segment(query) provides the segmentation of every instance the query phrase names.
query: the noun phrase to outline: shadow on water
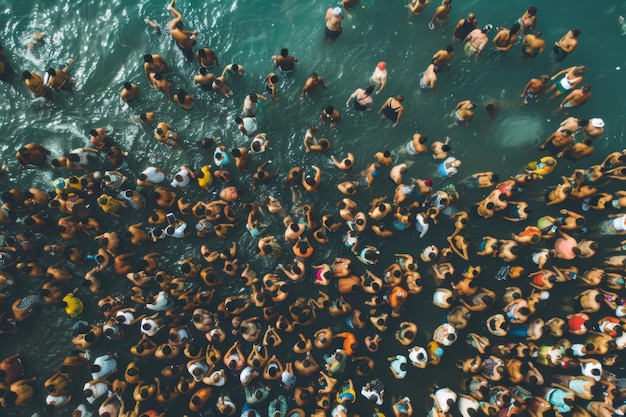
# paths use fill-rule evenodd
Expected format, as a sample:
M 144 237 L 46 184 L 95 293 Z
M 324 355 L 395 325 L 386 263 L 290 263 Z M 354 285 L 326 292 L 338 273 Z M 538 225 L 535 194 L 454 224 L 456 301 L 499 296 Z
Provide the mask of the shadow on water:
M 522 115 L 513 115 L 499 120 L 493 129 L 491 140 L 506 148 L 523 147 L 527 148 L 540 144 L 544 135 L 544 131 L 542 118 L 538 116 Z

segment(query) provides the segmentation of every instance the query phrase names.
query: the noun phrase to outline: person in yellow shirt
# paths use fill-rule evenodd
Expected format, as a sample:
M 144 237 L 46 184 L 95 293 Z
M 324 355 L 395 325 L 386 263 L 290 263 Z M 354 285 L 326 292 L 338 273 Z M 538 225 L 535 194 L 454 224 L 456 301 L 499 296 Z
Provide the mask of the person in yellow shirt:
M 195 173 L 198 184 L 202 189 L 207 190 L 213 181 L 213 176 L 210 170 L 213 167 L 210 165 L 205 165 L 200 170 Z
M 119 214 L 117 212 L 121 206 L 126 206 L 125 203 L 110 196 L 106 194 L 102 194 L 97 200 L 97 202 L 103 211 L 112 215 L 119 218 Z
M 66 313 L 72 317 L 76 317 L 82 313 L 83 309 L 83 302 L 79 298 L 74 295 L 77 291 L 75 288 L 74 291 L 65 295 L 62 300 L 62 304 L 65 308 Z
M 535 161 L 528 163 L 526 167 L 527 172 L 536 174 L 541 178 L 546 175 L 550 174 L 555 168 L 557 164 L 557 160 L 551 156 L 544 156 L 539 161 Z

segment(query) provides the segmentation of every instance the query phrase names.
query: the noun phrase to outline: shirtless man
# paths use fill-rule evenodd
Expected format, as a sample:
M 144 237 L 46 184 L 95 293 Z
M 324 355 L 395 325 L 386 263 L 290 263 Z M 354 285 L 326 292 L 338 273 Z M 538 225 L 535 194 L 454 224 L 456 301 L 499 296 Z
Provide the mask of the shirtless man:
M 386 63 L 382 61 L 377 64 L 377 65 L 372 76 L 369 81 L 377 85 L 380 85 L 379 89 L 375 93 L 378 94 L 386 87 L 387 80 L 387 76 Z
M 447 45 L 445 50 L 440 50 L 435 53 L 432 58 L 431 62 L 440 68 L 442 68 L 445 66 L 449 69 L 451 68 L 449 63 L 455 55 L 453 51 L 454 49 L 453 45 Z
M 578 44 L 578 37 L 580 34 L 580 29 L 572 29 L 565 34 L 557 43 L 556 41 L 553 50 L 553 59 L 560 63 L 567 57 L 567 55 L 574 51 Z
M 221 75 L 223 78 L 227 75 L 235 77 L 236 76 L 243 76 L 245 72 L 245 69 L 243 65 L 235 63 L 233 63 L 225 66 Z
M 175 18 L 168 22 L 167 26 L 171 33 L 172 38 L 176 41 L 177 44 L 188 56 L 191 52 L 191 48 L 196 45 L 198 32 L 196 31 L 183 30 L 184 26 L 182 19 L 182 14 L 173 7 L 174 1 L 173 0 L 167 8 L 171 11 L 173 17 Z
M 546 42 L 541 37 L 542 33 L 543 32 L 539 30 L 533 34 L 528 34 L 523 37 L 522 56 L 524 58 L 533 58 L 537 56 L 539 52 L 544 52 L 546 46 Z
M 327 88 L 322 77 L 318 76 L 317 73 L 312 73 L 305 83 L 302 92 L 300 99 L 304 99 L 307 92 L 309 95 L 317 90 L 321 86 Z
M 547 83 L 549 76 L 545 74 L 537 78 L 533 78 L 526 84 L 520 97 L 524 99 L 522 105 L 526 105 L 532 102 L 538 103 L 545 92 L 547 88 Z
M 550 135 L 545 141 L 539 148 L 539 150 L 548 150 L 551 154 L 555 155 L 559 153 L 565 149 L 569 145 L 574 142 L 574 138 L 571 131 L 566 129 L 561 131 L 558 130 Z
M 410 12 L 418 16 L 419 16 L 424 9 L 428 6 L 429 2 L 429 0 L 413 0 L 408 6 Z
M 123 89 L 120 95 L 121 100 L 127 103 L 132 101 L 139 96 L 140 92 L 138 85 L 129 82 L 125 82 L 123 88 Z
M 199 73 L 194 76 L 194 82 L 195 84 L 199 84 L 202 88 L 207 88 L 207 87 L 212 85 L 216 78 L 215 74 L 212 73 L 207 70 L 209 69 L 204 68 L 200 68 Z
M 195 56 L 196 58 L 196 62 L 202 67 L 209 69 L 213 68 L 215 64 L 219 66 L 221 65 L 217 56 L 215 52 L 210 48 L 202 48 L 197 51 Z
M 564 150 L 563 154 L 566 158 L 575 160 L 579 160 L 585 157 L 590 156 L 594 153 L 593 142 L 591 139 L 585 139 L 579 143 L 575 143 L 568 149 Z
M 49 68 L 46 72 L 47 76 L 44 74 L 44 80 L 48 86 L 58 92 L 61 90 L 72 91 L 72 84 L 73 80 L 67 75 L 68 67 L 73 63 L 73 59 L 69 59 L 63 69 Z
M 334 41 L 340 36 L 342 32 L 342 28 L 341 23 L 343 18 L 342 13 L 341 7 L 337 7 L 333 8 L 328 8 L 326 13 L 325 20 L 325 39 L 329 39 Z
M 17 151 L 15 156 L 17 160 L 21 165 L 22 170 L 29 165 L 39 166 L 43 165 L 46 161 L 48 155 L 50 155 L 50 151 L 41 145 L 36 143 L 30 143 L 23 146 Z
M 521 26 L 520 34 L 527 34 L 531 32 L 536 27 L 537 21 L 536 14 L 538 9 L 534 6 L 530 6 L 518 20 L 518 22 Z
M 274 67 L 278 67 L 283 73 L 287 73 L 292 72 L 295 68 L 295 64 L 298 63 L 298 59 L 294 56 L 289 55 L 288 48 L 281 48 L 280 55 L 276 56 L 276 55 L 272 56 L 274 63 Z
M 33 72 L 28 71 L 24 71 L 22 74 L 24 82 L 29 89 L 34 93 L 36 97 L 45 97 L 49 99 L 51 98 L 49 86 L 45 85 L 41 76 Z
M 437 141 L 431 144 L 431 149 L 434 159 L 439 160 L 444 160 L 448 157 L 448 153 L 451 149 L 451 146 L 449 145 L 451 138 L 447 136 L 445 142 Z
M 444 25 L 448 21 L 451 10 L 451 0 L 442 0 L 442 4 L 437 8 L 428 25 L 431 30 L 433 30 L 435 26 L 435 22 L 440 26 Z
M 568 111 L 568 109 L 575 108 L 580 106 L 587 102 L 592 96 L 591 89 L 589 85 L 584 85 L 583 87 L 574 90 L 564 98 L 559 107 L 559 111 Z
M 167 95 L 169 101 L 171 99 L 170 86 L 168 82 L 161 73 L 149 73 L 149 79 L 150 85 L 155 89 L 164 91 Z
M 160 55 L 154 54 L 144 54 L 144 69 L 145 75 L 149 78 L 149 73 L 159 73 L 164 74 L 170 72 L 170 68 L 165 61 Z
M 353 8 L 359 5 L 360 4 L 360 0 L 342 0 L 342 6 L 346 14 L 349 18 L 352 18 L 351 14 L 350 14 L 348 9 Z
M 403 153 L 411 155 L 424 154 L 428 152 L 428 148 L 425 144 L 428 139 L 428 135 L 423 135 L 419 133 L 415 133 L 412 138 L 412 140 L 408 142 L 405 146 L 400 149 L 399 153 Z
M 427 90 L 431 89 L 433 92 L 437 92 L 435 86 L 437 79 L 437 75 L 440 71 L 440 67 L 432 63 L 431 63 L 424 72 L 420 74 L 419 84 L 420 90 Z
M 509 51 L 516 42 L 518 38 L 518 34 L 520 30 L 520 24 L 515 22 L 510 29 L 500 28 L 498 32 L 492 41 L 497 50 L 502 53 Z
M 492 25 L 488 24 L 482 29 L 477 28 L 470 32 L 464 40 L 465 44 L 464 49 L 467 57 L 471 57 L 473 56 L 478 57 L 482 52 L 487 44 L 489 39 L 487 34 L 492 27 Z
M 233 93 L 225 77 L 220 76 L 213 81 L 212 85 L 212 89 L 219 94 L 225 97 L 226 98 L 230 98 L 233 94 Z
M 402 163 L 392 167 L 389 173 L 389 179 L 397 185 L 401 184 L 402 182 L 402 177 L 408 170 L 408 164 L 404 163 Z
M 470 100 L 463 100 L 457 104 L 454 111 L 451 116 L 454 118 L 457 125 L 469 125 L 472 119 L 474 114 L 473 109 L 477 106 Z

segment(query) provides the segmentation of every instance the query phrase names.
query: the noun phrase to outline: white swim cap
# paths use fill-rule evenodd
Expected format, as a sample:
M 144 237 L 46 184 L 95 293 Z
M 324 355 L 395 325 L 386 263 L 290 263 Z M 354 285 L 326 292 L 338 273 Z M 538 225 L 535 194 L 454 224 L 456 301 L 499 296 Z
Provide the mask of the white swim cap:
M 594 118 L 590 120 L 591 125 L 597 128 L 603 128 L 605 124 L 604 125 L 604 121 L 600 118 Z
M 341 7 L 337 7 L 333 8 L 332 12 L 334 16 L 340 16 L 342 12 L 342 11 Z

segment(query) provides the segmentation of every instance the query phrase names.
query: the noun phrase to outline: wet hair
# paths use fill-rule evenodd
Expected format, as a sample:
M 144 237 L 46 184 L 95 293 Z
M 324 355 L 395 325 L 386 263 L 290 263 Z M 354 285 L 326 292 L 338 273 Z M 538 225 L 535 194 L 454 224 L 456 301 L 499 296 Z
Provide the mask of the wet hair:
M 332 106 L 328 106 L 325 108 L 325 112 L 329 115 L 332 115 L 334 112 L 334 107 Z
M 453 52 L 454 48 L 453 45 L 449 44 L 450 45 L 447 45 L 445 49 L 448 53 Z
M 56 75 L 56 71 L 55 69 L 51 67 L 46 70 L 47 74 L 48 74 L 53 77 Z
M 576 38 L 580 35 L 581 32 L 580 29 L 576 28 L 571 30 L 573 36 Z
M 532 15 L 530 16 L 535 16 L 537 12 L 537 8 L 534 6 L 530 6 L 527 10 L 528 14 Z
M 585 85 L 580 89 L 585 93 L 587 93 L 591 91 L 591 89 L 590 85 L 587 84 Z
M 270 81 L 273 83 L 277 83 L 279 81 L 279 77 L 277 75 L 273 75 L 270 77 Z
M 256 94 L 254 93 L 252 93 L 248 95 L 248 98 L 254 103 L 256 103 L 258 100 L 258 98 Z
M 242 118 L 238 116 L 239 117 L 235 117 L 234 122 L 235 120 L 235 123 L 239 124 L 243 123 L 243 119 Z
M 231 150 L 231 154 L 236 157 L 236 158 L 241 156 L 241 150 L 239 148 L 235 148 Z
M 153 58 L 151 54 L 146 54 L 142 57 L 144 58 L 144 62 L 149 63 L 153 62 Z
M 374 85 L 370 85 L 365 89 L 365 93 L 369 96 L 374 92 L 375 88 L 375 86 Z
M 204 148 L 210 148 L 215 144 L 215 140 L 212 138 L 203 138 L 197 143 Z
M 399 95 L 395 98 L 398 102 L 402 102 L 404 100 L 404 96 L 403 95 Z
M 129 82 L 124 82 L 123 86 L 124 88 L 124 89 L 128 90 L 132 90 L 132 84 Z
M 390 157 L 391 153 L 389 150 L 385 150 L 383 153 L 383 156 L 388 157 Z
M 441 71 L 441 67 L 435 64 L 433 64 L 433 72 L 438 73 Z M 400 101 L 399 99 L 398 101 Z
M 33 78 L 33 77 L 30 71 L 23 71 L 22 75 L 24 79 L 29 79 Z
M 178 101 L 184 101 L 187 96 L 187 92 L 182 88 L 180 88 L 177 93 L 178 99 Z
M 288 48 L 282 48 L 280 52 L 280 55 L 283 57 L 287 57 L 288 55 Z
M 206 57 L 206 53 L 205 49 L 201 49 L 197 51 L 197 55 L 202 58 L 205 58 Z
M 441 149 L 445 152 L 449 151 L 451 149 L 450 145 L 444 144 Z

